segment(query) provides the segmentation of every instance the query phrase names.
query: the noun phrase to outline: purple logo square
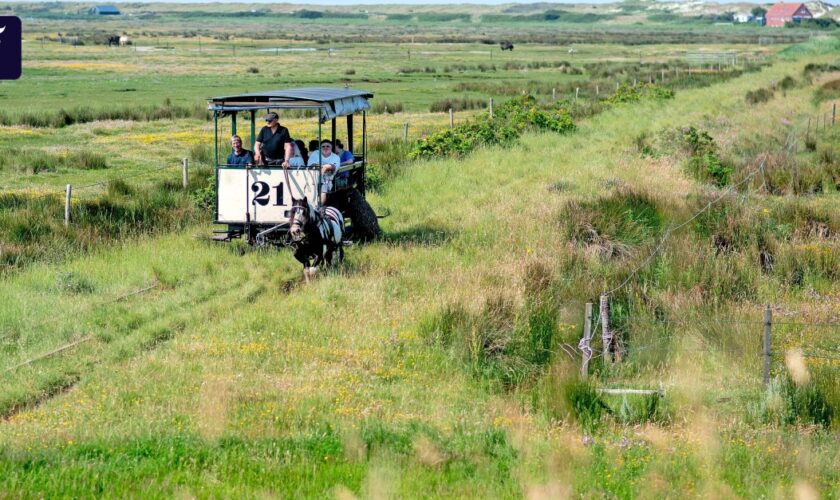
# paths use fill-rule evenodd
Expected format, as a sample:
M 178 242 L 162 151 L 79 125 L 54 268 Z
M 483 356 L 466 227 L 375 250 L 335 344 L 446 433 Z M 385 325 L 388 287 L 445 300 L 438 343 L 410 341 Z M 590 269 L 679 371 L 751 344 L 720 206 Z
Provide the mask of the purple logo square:
M 14 80 L 20 78 L 22 70 L 22 29 L 20 17 L 12 16 L 0 16 L 0 80 Z

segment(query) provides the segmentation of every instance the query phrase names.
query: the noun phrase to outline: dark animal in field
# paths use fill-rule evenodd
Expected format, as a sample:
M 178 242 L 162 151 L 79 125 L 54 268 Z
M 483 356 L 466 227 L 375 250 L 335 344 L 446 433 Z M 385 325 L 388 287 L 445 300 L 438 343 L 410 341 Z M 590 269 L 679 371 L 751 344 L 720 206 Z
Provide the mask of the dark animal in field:
M 342 241 L 345 230 L 344 218 L 340 211 L 332 207 L 326 207 L 322 214 L 304 198 L 294 199 L 290 213 L 290 228 L 289 233 L 295 258 L 304 265 L 304 277 L 308 282 L 321 263 L 333 264 L 336 253 L 339 262 L 343 261 L 344 255 Z
M 499 44 L 502 51 L 508 50 L 511 51 L 514 49 L 514 45 L 509 41 L 503 41 Z
M 107 37 L 107 45 L 110 47 L 114 45 L 119 46 L 120 44 L 120 36 L 118 35 L 111 35 Z

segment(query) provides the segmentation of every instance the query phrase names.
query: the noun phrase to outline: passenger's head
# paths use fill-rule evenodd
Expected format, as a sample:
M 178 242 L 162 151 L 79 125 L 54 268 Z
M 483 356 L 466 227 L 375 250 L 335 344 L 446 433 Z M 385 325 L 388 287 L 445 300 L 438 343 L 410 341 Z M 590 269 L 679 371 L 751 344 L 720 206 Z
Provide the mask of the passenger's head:
M 318 139 L 314 139 L 309 142 L 309 151 L 313 152 L 318 150 L 319 146 Z
M 264 116 L 265 122 L 266 120 L 267 125 L 272 126 L 276 123 L 278 122 L 278 114 L 274 112 L 269 112 Z
M 321 146 L 321 151 L 322 155 L 324 155 L 329 156 L 333 151 L 333 146 L 331 141 L 326 139 L 322 141 L 321 140 L 320 148 Z
M 237 135 L 233 135 L 231 138 L 231 145 L 235 151 L 239 151 L 242 147 L 242 138 Z
M 297 146 L 299 150 L 299 151 L 303 152 L 307 150 L 307 149 L 304 143 L 301 139 L 295 139 L 294 142 Z
M 343 151 L 344 149 L 343 143 L 342 143 L 340 139 L 336 139 L 335 144 L 335 149 L 338 151 Z

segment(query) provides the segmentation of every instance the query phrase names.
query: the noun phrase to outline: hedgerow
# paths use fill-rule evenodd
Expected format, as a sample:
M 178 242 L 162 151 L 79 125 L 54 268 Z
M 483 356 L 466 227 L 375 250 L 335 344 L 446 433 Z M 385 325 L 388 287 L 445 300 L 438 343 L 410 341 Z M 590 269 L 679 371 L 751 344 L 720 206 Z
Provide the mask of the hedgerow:
M 615 105 L 624 103 L 637 102 L 646 99 L 669 99 L 674 97 L 673 90 L 653 84 L 641 84 L 637 86 L 633 86 L 628 84 L 622 84 L 617 88 L 615 92 L 605 99 L 606 103 Z
M 428 158 L 440 156 L 463 156 L 479 146 L 501 145 L 513 143 L 524 132 L 530 130 L 539 130 L 563 133 L 572 131 L 575 127 L 570 113 L 563 102 L 547 108 L 540 106 L 534 96 L 522 96 L 506 102 L 491 119 L 488 113 L 483 113 L 455 128 L 443 130 L 418 141 L 409 154 L 409 158 Z

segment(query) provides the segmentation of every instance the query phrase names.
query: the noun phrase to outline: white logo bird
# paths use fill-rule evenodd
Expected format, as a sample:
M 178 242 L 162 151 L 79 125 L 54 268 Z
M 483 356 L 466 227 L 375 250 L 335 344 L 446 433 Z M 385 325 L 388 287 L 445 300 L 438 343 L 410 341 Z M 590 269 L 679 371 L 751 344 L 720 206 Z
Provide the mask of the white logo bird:
M 4 25 L 1 29 L 0 27 L 0 34 L 2 34 L 5 30 L 6 27 Z

